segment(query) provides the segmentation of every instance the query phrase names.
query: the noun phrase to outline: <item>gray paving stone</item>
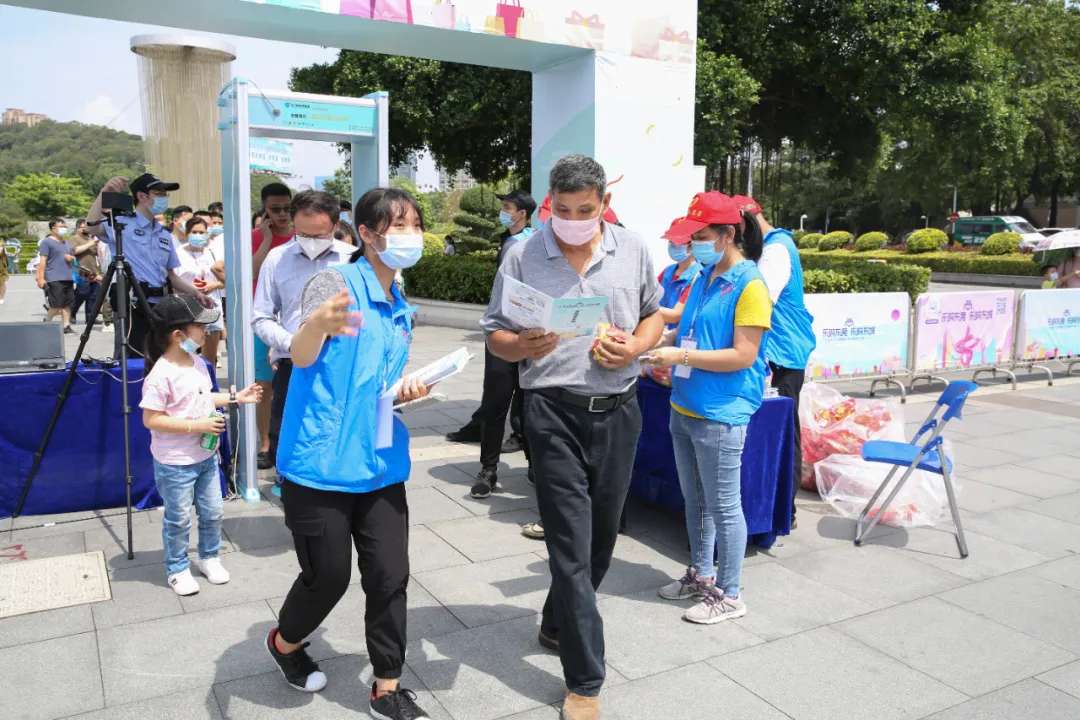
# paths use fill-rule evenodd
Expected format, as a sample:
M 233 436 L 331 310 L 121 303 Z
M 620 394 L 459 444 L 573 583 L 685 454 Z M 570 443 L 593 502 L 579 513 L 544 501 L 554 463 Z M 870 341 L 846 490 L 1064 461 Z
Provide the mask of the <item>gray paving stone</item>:
M 449 544 L 472 561 L 480 561 L 529 553 L 534 551 L 543 544 L 521 536 L 521 525 L 539 520 L 538 514 L 532 511 L 515 512 L 501 513 L 488 517 L 474 517 L 428 524 L 431 530 Z
M 869 612 L 872 608 L 866 603 L 790 570 L 778 562 L 744 568 L 742 579 L 743 598 L 748 606 L 748 614 L 738 621 L 739 626 L 766 640 L 772 640 L 843 620 Z
M 228 718 L 235 720 L 252 720 L 266 718 L 313 718 L 326 719 L 368 717 L 368 695 L 373 672 L 365 656 L 348 655 L 320 662 L 320 669 L 327 674 L 328 686 L 320 693 L 302 693 L 288 687 L 277 670 L 215 685 L 213 692 Z M 450 716 L 423 686 L 410 669 L 405 668 L 401 679 L 402 685 L 417 692 L 419 705 L 435 720 L 452 720 Z
M 66 555 L 83 553 L 85 548 L 83 533 L 78 532 L 27 538 L 19 540 L 9 540 L 7 533 L 0 535 L 0 563 L 33 560 Z
M 1050 498 L 1077 492 L 1080 492 L 1080 480 L 1072 480 L 1055 474 L 1042 472 L 1019 465 L 1008 464 L 999 466 L 966 472 L 960 481 L 972 480 L 1041 498 Z
M 836 628 L 967 695 L 978 696 L 1007 686 L 1039 672 L 1060 666 L 1075 657 L 1070 653 L 935 598 L 926 598 L 877 612 L 839 624 Z
M 1025 459 L 1017 454 L 998 449 L 980 447 L 955 441 L 953 443 L 956 461 L 961 468 L 983 468 L 1012 463 L 1020 463 Z M 1000 444 L 1009 445 L 1004 442 Z
M 566 691 L 559 658 L 537 645 L 538 618 L 528 617 L 471 629 L 434 639 L 411 642 L 406 661 L 448 712 L 459 720 L 492 720 L 561 701 Z M 608 686 L 623 679 L 609 670 Z
M 162 565 L 154 564 L 110 571 L 111 600 L 93 604 L 92 609 L 95 625 L 98 630 L 120 625 L 138 623 L 160 618 L 180 615 L 183 611 L 179 598 L 166 583 L 165 569 Z
M 958 504 L 961 508 L 970 512 L 979 513 L 987 512 L 1001 508 L 1028 504 L 1034 501 L 1034 496 L 1013 491 L 967 479 L 963 481 L 959 490 Z
M 98 632 L 106 701 L 110 704 L 122 704 L 222 682 L 275 669 L 263 646 L 264 639 L 275 618 L 264 601 L 106 629 Z
M 1052 498 L 1026 505 L 1024 509 L 1043 515 L 1074 524 L 1080 524 L 1080 491 L 1072 494 Z
M 107 707 L 101 710 L 77 716 L 77 720 L 220 720 L 222 716 L 217 701 L 211 688 L 207 687 L 183 692 L 163 697 L 123 705 Z
M 1080 535 L 1075 524 L 1068 523 L 1019 508 L 1007 508 L 983 514 L 968 516 L 963 519 L 965 528 L 1038 553 L 1046 557 L 1057 558 L 1080 553 Z
M 1026 570 L 1019 574 L 994 578 L 943 593 L 939 597 L 948 602 L 1044 641 L 1057 645 L 1080 656 L 1080 592 L 1038 577 Z M 1021 603 L 1010 602 L 1009 598 L 1023 598 Z
M 272 552 L 279 548 L 286 547 L 292 550 L 293 542 L 292 534 L 285 525 L 283 513 L 270 505 L 266 510 L 249 512 L 225 518 L 222 527 L 224 534 L 237 549 L 258 554 L 260 550 Z
M 230 573 L 230 581 L 223 585 L 211 585 L 193 565 L 192 572 L 200 586 L 200 593 L 179 599 L 185 613 L 191 613 L 209 609 L 241 604 L 286 595 L 299 573 L 299 567 L 292 545 L 275 555 L 254 555 L 236 552 L 222 558 L 222 563 Z M 359 574 L 354 565 L 353 575 Z
M 527 481 L 524 475 L 512 474 L 514 475 L 499 474 L 497 487 L 490 497 L 482 499 L 474 499 L 469 493 L 476 479 L 468 476 L 465 483 L 453 486 L 445 485 L 440 490 L 475 515 L 486 516 L 507 512 L 531 510 L 536 513 L 537 502 L 534 488 Z
M 6 678 L 0 696 L 0 716 L 8 720 L 43 720 L 71 715 L 104 707 L 97 644 L 94 633 L 88 632 L 0 650 L 0 677 Z
M 1080 556 L 1075 556 L 1038 566 L 1028 572 L 1042 578 L 1080 591 Z
M 410 525 L 426 524 L 431 525 L 442 521 L 475 516 L 471 512 L 455 502 L 434 487 L 411 489 L 407 492 Z
M 1075 451 L 1077 447 L 1076 432 L 1071 430 L 1072 438 L 1072 443 L 1062 448 L 1063 452 L 1055 455 L 1045 455 L 1039 458 L 1018 463 L 1023 466 L 1042 472 L 1054 474 L 1075 481 L 1080 481 L 1080 463 L 1074 455 L 1068 454 Z
M 128 568 L 155 564 L 163 566 L 162 525 L 148 523 L 133 526 L 134 560 L 128 560 L 126 553 L 127 536 L 125 527 L 119 527 L 89 531 L 85 533 L 85 551 L 90 552 L 100 549 L 104 554 L 108 568 Z M 189 535 L 189 548 L 193 550 L 197 547 L 198 535 L 197 524 L 193 523 Z M 221 546 L 221 554 L 233 552 L 236 548 L 223 536 Z
M 409 547 L 409 556 L 410 570 L 413 574 L 427 571 L 468 564 L 469 560 L 428 528 L 423 526 L 411 526 L 410 530 Z
M 468 475 L 456 465 L 443 460 L 424 461 L 412 463 L 409 479 L 406 486 L 410 492 L 415 488 L 430 487 L 442 487 L 447 485 L 471 487 L 472 477 Z
M 77 515 L 85 518 L 75 521 L 61 521 L 59 515 L 19 517 L 15 522 L 15 532 L 9 536 L 16 542 L 33 538 L 38 538 L 99 530 L 111 527 L 126 528 L 126 513 L 119 511 L 99 511 L 99 514 L 89 513 L 81 513 Z M 148 524 L 150 517 L 157 512 L 153 510 L 133 511 L 132 519 L 133 525 Z M 9 537 L 7 519 L 0 526 L 3 531 L 1 544 L 5 544 Z
M 1077 661 L 1038 676 L 1039 680 L 1073 696 L 1080 699 L 1080 661 Z
M 608 690 L 602 696 L 603 717 L 615 720 L 649 720 L 659 718 L 705 718 L 716 717 L 718 705 L 723 707 L 722 717 L 743 720 L 784 720 L 787 716 L 752 693 L 736 684 L 707 663 L 697 663 L 651 677 L 619 685 Z
M 505 717 L 503 720 L 560 720 L 561 716 L 559 708 L 561 704 L 555 704 L 557 705 L 543 706 L 531 710 Z
M 318 629 L 307 639 L 311 641 L 309 652 L 317 661 L 349 654 L 367 656 L 365 636 L 365 615 L 366 599 L 359 585 L 353 585 Z M 408 638 L 414 640 L 437 637 L 462 630 L 465 626 L 435 599 L 422 586 L 411 582 L 408 589 L 407 630 Z M 279 612 L 285 597 L 268 599 L 268 604 L 275 614 Z
M 950 589 L 965 584 L 963 578 L 920 562 L 891 547 L 866 545 L 858 548 L 852 546 L 809 553 L 780 561 L 787 568 L 862 601 L 876 609 Z
M 820 628 L 815 630 L 710 660 L 710 664 L 756 695 L 793 718 L 804 720 L 876 720 L 914 719 L 967 700 L 966 696 L 830 628 Z
M 1049 558 L 1032 551 L 971 531 L 965 524 L 965 535 L 970 555 L 966 558 L 960 558 L 955 536 L 950 529 L 919 528 L 907 534 L 903 545 L 896 548 L 917 560 L 973 581 L 982 580 L 1047 562 Z
M 550 586 L 550 578 L 547 561 L 534 554 L 526 554 L 476 563 L 465 566 L 414 574 L 413 578 L 467 627 L 477 627 L 514 618 L 534 615 L 540 612 Z
M 1074 720 L 1080 716 L 1080 700 L 1033 680 L 1026 680 L 1022 682 L 930 716 L 925 720 Z
M 685 571 L 688 557 L 674 558 L 680 553 L 672 552 L 663 546 L 659 549 L 630 535 L 620 535 L 616 543 L 611 566 L 599 588 L 601 597 L 620 596 L 650 589 L 654 590 L 676 578 L 682 576 Z
M 628 679 L 638 679 L 761 643 L 761 639 L 743 627 L 739 621 L 731 621 L 709 626 L 696 625 L 682 620 L 680 615 L 690 603 L 674 603 L 660 599 L 654 589 L 623 597 L 604 599 L 598 604 L 604 621 L 607 662 Z
M 0 619 L 0 648 L 13 646 L 94 631 L 94 624 L 90 605 L 79 605 Z

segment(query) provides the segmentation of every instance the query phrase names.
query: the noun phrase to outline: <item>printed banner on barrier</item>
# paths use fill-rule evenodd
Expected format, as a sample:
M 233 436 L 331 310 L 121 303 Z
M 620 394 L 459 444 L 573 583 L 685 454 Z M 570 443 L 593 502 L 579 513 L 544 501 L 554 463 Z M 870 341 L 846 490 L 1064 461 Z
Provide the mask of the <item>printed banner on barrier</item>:
M 914 362 L 913 369 L 917 371 L 933 371 L 982 367 L 1006 364 L 1012 360 L 1016 297 L 1014 290 L 931 293 L 920 295 L 915 304 Z
M 867 293 L 863 294 L 815 294 L 806 296 L 806 305 L 814 318 L 813 327 L 818 345 L 808 361 L 807 377 L 814 379 L 833 379 L 843 377 L 886 375 L 905 369 L 907 360 L 910 313 L 910 297 L 905 293 Z
M 1080 357 L 1080 289 L 1027 290 L 1022 296 L 1019 341 L 1021 360 L 1038 360 Z

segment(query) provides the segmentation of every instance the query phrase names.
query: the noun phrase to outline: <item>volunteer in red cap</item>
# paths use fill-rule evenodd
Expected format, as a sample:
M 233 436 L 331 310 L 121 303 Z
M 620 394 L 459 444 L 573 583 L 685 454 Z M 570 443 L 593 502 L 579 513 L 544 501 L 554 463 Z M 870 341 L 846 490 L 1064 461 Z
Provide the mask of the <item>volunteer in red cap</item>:
M 663 236 L 668 242 L 668 255 L 675 263 L 667 267 L 660 273 L 659 280 L 663 293 L 660 311 L 668 329 L 676 327 L 681 317 L 685 303 L 694 282 L 701 273 L 701 265 L 694 257 L 690 247 L 690 235 L 673 232 L 685 218 L 678 218 L 672 222 L 671 226 Z
M 685 575 L 658 590 L 663 599 L 698 601 L 682 615 L 688 621 L 707 625 L 746 615 L 746 605 L 740 593 L 741 568 L 748 535 L 741 502 L 741 456 L 750 419 L 762 403 L 766 370 L 764 337 L 771 326 L 772 308 L 767 288 L 754 262 L 761 256 L 762 240 L 757 224 L 747 219 L 732 198 L 716 192 L 696 194 L 684 219 L 670 229 L 672 235 L 691 234 L 693 254 L 703 267 L 701 278 L 693 285 L 671 346 L 658 347 L 642 361 L 663 367 L 673 367 L 670 427 L 683 497 L 692 558 Z M 718 550 L 719 566 L 714 570 L 714 548 Z
M 772 330 L 767 334 L 765 345 L 766 359 L 771 372 L 771 386 L 776 389 L 779 395 L 792 398 L 795 404 L 794 438 L 795 442 L 794 477 L 799 477 L 802 463 L 800 426 L 798 420 L 799 399 L 805 376 L 805 370 L 810 355 L 817 345 L 812 326 L 813 319 L 805 305 L 803 271 L 792 233 L 788 230 L 775 228 L 766 220 L 759 204 L 751 197 L 735 196 L 734 200 L 743 211 L 748 223 L 756 223 L 763 236 L 763 249 L 758 268 L 768 288 L 773 305 Z M 794 527 L 795 509 L 793 492 L 792 501 L 792 523 Z

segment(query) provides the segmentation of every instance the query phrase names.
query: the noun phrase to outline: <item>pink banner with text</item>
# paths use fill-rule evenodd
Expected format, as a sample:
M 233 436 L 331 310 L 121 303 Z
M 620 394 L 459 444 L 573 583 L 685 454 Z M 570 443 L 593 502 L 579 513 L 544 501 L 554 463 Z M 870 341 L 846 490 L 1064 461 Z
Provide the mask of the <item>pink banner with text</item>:
M 1015 290 L 987 291 L 924 294 L 917 299 L 915 310 L 914 371 L 935 371 L 986 367 L 1002 365 L 1011 361 L 1013 353 L 1016 299 Z

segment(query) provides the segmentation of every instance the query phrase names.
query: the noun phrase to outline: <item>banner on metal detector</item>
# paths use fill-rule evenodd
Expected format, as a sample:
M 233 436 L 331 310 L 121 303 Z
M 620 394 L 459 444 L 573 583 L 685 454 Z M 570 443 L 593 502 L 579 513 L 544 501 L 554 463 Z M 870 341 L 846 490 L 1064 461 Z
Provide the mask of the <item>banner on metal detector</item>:
M 926 293 L 916 299 L 912 362 L 913 371 L 941 371 L 1005 366 L 1013 360 L 1016 295 L 1015 290 L 1003 289 L 994 291 Z
M 910 312 L 910 297 L 905 293 L 859 293 L 855 294 L 814 294 L 806 296 L 806 304 L 814 319 L 813 326 L 818 346 L 808 360 L 807 379 L 830 380 L 847 377 L 865 377 L 884 376 L 907 371 Z

